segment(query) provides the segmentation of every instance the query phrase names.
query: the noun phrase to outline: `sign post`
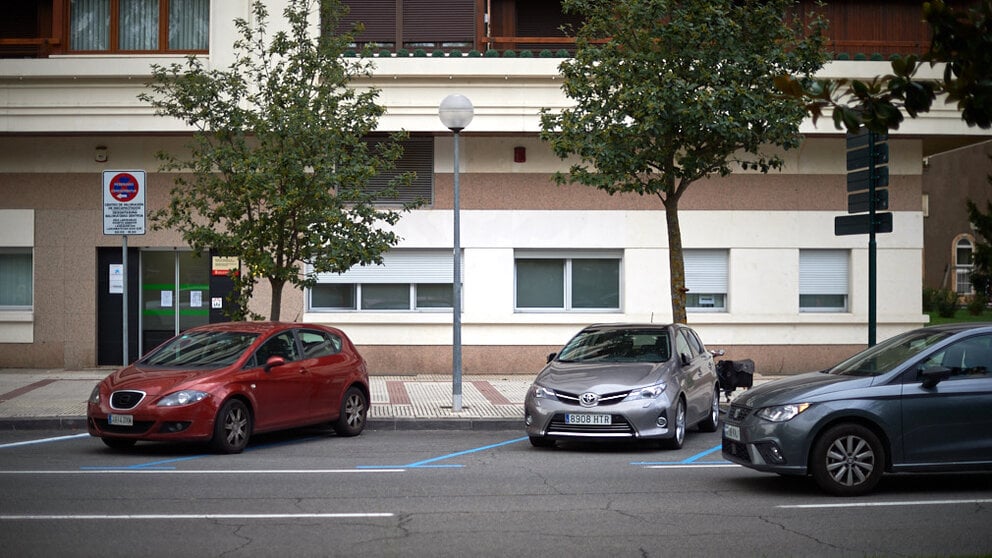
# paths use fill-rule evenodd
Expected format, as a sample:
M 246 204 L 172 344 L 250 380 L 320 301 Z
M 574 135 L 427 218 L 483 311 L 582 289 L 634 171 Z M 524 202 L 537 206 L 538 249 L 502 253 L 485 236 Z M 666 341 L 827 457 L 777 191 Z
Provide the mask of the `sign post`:
M 848 133 L 846 138 L 847 154 L 847 167 L 848 213 L 854 214 L 835 217 L 835 235 L 869 234 L 869 238 L 868 341 L 868 347 L 876 345 L 877 263 L 876 233 L 892 232 L 892 212 L 878 213 L 888 208 L 888 194 L 889 174 L 887 165 L 889 157 L 887 135 L 875 133 L 862 128 L 857 133 Z
M 122 318 L 123 366 L 127 366 L 129 360 L 128 341 L 128 275 L 127 238 L 128 234 L 139 235 L 145 234 L 145 182 L 146 174 L 144 170 L 108 170 L 103 172 L 103 226 L 105 235 L 122 235 L 122 279 L 124 287 L 122 293 Z

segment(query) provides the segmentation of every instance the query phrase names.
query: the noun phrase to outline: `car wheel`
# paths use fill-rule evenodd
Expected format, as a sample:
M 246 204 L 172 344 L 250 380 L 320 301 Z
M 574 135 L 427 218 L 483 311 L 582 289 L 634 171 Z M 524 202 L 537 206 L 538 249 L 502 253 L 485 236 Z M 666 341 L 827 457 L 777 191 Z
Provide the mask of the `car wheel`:
M 347 390 L 343 400 L 339 418 L 333 427 L 336 433 L 340 436 L 355 436 L 360 434 L 364 430 L 369 405 L 366 397 L 363 391 L 355 386 Z
M 684 401 L 680 398 L 677 405 L 674 420 L 674 435 L 672 438 L 663 440 L 661 444 L 663 448 L 676 450 L 682 448 L 685 439 L 686 431 L 686 406 Z
M 530 436 L 529 439 L 532 446 L 538 448 L 545 448 L 554 447 L 556 442 L 554 440 L 539 436 Z
M 716 432 L 719 426 L 719 416 L 720 412 L 719 403 L 719 386 L 716 386 L 712 394 L 712 399 L 710 407 L 710 411 L 707 417 L 703 421 L 698 424 L 698 429 L 702 432 Z
M 132 439 L 114 438 L 101 438 L 102 442 L 108 447 L 115 450 L 123 450 L 131 448 L 136 444 L 136 440 Z
M 815 481 L 826 492 L 840 496 L 853 496 L 868 493 L 877 485 L 883 473 L 885 458 L 884 450 L 881 442 L 874 432 L 863 426 L 855 424 L 842 424 L 830 428 L 817 439 L 813 447 L 811 462 L 809 466 Z
M 251 416 L 245 403 L 237 399 L 231 399 L 224 403 L 217 415 L 214 427 L 214 434 L 211 442 L 214 449 L 221 453 L 233 454 L 242 452 L 247 445 L 251 433 L 252 425 Z

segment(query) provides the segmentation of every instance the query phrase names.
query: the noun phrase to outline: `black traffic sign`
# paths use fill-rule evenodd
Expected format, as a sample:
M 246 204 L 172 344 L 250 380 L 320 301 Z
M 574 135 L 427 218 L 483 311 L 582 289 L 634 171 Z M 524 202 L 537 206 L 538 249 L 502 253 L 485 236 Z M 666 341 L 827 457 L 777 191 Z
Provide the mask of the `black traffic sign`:
M 861 128 L 858 133 L 854 134 L 848 133 L 846 136 L 846 149 L 852 149 L 869 145 L 869 137 L 873 136 L 874 142 L 876 144 L 885 142 L 888 138 L 888 134 L 872 134 L 865 128 Z
M 869 167 L 871 165 L 880 165 L 888 163 L 888 144 L 883 143 L 859 148 L 847 152 L 847 171 Z
M 858 214 L 856 215 L 851 215 L 835 217 L 835 236 L 866 234 L 871 232 L 871 214 Z M 887 212 L 875 214 L 875 233 L 883 233 L 892 232 L 893 228 L 892 223 L 892 213 Z
M 870 202 L 870 192 L 856 192 L 848 195 L 848 213 L 861 213 L 871 211 Z M 875 210 L 880 211 L 888 209 L 888 189 L 880 189 L 875 191 Z
M 854 171 L 847 174 L 847 192 L 854 192 L 869 189 L 870 185 L 869 181 L 872 175 L 869 169 Z M 874 168 L 874 173 L 876 180 L 874 186 L 880 188 L 885 187 L 889 185 L 889 171 L 887 166 L 883 166 Z

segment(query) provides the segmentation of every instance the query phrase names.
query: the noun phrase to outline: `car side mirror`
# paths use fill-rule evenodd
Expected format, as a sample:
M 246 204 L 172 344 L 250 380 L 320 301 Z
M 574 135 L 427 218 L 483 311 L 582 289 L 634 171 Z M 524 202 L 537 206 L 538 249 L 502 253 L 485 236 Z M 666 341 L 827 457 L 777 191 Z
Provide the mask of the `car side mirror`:
M 557 355 L 557 353 L 553 352 L 547 356 L 547 361 L 545 362 L 550 363 Z
M 931 367 L 921 370 L 920 374 L 922 377 L 922 387 L 925 389 L 932 389 L 940 382 L 949 378 L 952 374 L 951 368 L 943 367 Z
M 287 362 L 284 357 L 278 356 L 271 356 L 265 363 L 263 368 L 265 372 L 269 372 L 272 368 L 283 365 Z
M 683 366 L 687 366 L 691 363 L 691 359 L 690 355 L 683 353 L 681 354 L 680 355 L 680 359 Z

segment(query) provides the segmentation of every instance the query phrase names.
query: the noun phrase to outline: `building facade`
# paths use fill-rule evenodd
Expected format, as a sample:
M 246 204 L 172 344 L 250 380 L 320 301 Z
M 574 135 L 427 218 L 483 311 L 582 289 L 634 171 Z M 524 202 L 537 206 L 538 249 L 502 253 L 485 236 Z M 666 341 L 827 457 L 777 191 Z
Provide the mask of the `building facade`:
M 403 168 L 418 171 L 417 190 L 429 203 L 403 217 L 395 227 L 403 241 L 385 256 L 385 264 L 322 277 L 314 290 L 284 292 L 282 319 L 334 324 L 348 331 L 376 373 L 450 373 L 452 368 L 453 198 L 453 137 L 438 119 L 438 104 L 447 94 L 460 93 L 473 101 L 475 118 L 460 135 L 460 191 L 463 369 L 467 374 L 536 373 L 547 357 L 580 328 L 592 322 L 671 321 L 664 207 L 656 199 L 553 184 L 552 174 L 567 167 L 539 140 L 539 111 L 567 106 L 557 68 L 575 43 L 558 30 L 567 20 L 556 1 L 445 0 L 441 2 L 383 0 L 352 2 L 351 17 L 367 24 L 363 40 L 377 51 L 374 76 L 353 85 L 380 88 L 381 131 L 409 131 Z M 193 325 L 222 319 L 223 277 L 232 263 L 214 255 L 195 256 L 174 231 L 152 231 L 126 236 L 104 233 L 103 192 L 106 171 L 145 170 L 146 210 L 164 207 L 176 175 L 159 171 L 156 151 L 180 151 L 191 132 L 138 101 L 154 63 L 165 65 L 193 52 L 221 69 L 231 62 L 235 18 L 249 18 L 249 1 L 143 0 L 133 17 L 150 22 L 134 31 L 123 25 L 119 0 L 38 0 L 0 29 L 0 248 L 0 367 L 76 368 L 120 364 L 124 357 L 122 300 L 127 292 L 128 358 L 134 358 L 164 338 Z M 680 205 L 690 305 L 688 319 L 710 348 L 725 348 L 729 359 L 753 358 L 760 373 L 777 374 L 819 369 L 866 346 L 868 333 L 867 236 L 834 236 L 834 218 L 847 213 L 845 137 L 829 120 L 803 124 L 804 145 L 783 155 L 787 165 L 778 173 L 740 172 L 694 184 Z M 924 324 L 921 297 L 924 263 L 924 159 L 986 138 L 963 123 L 954 107 L 938 107 L 889 136 L 890 200 L 894 232 L 878 236 L 878 339 Z M 851 9 L 905 23 L 883 26 L 839 26 L 833 29 L 836 57 L 822 72 L 825 77 L 870 79 L 889 70 L 885 55 L 925 48 L 925 29 L 908 14 L 913 2 L 829 2 L 836 18 L 847 21 Z M 269 305 L 263 284 L 252 306 L 263 314 Z M 274 23 L 285 3 L 270 0 Z M 127 280 L 120 278 L 126 254 Z

